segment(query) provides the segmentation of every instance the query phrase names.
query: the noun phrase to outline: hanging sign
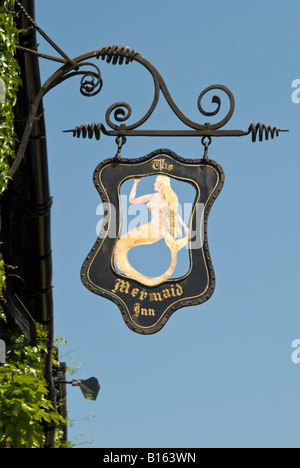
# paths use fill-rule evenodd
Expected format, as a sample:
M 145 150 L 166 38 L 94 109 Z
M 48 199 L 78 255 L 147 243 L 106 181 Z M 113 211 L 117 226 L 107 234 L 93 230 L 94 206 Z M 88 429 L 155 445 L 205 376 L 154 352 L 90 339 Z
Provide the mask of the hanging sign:
M 94 173 L 94 183 L 102 199 L 103 223 L 95 244 L 83 264 L 81 274 L 83 284 L 91 291 L 115 302 L 118 306 L 128 327 L 134 331 L 143 334 L 153 334 L 162 328 L 174 311 L 182 307 L 200 304 L 209 299 L 215 288 L 215 277 L 208 246 L 207 235 L 207 223 L 209 212 L 224 183 L 224 172 L 216 162 L 206 159 L 183 159 L 170 150 L 159 149 L 144 157 L 137 159 L 110 159 L 99 164 Z

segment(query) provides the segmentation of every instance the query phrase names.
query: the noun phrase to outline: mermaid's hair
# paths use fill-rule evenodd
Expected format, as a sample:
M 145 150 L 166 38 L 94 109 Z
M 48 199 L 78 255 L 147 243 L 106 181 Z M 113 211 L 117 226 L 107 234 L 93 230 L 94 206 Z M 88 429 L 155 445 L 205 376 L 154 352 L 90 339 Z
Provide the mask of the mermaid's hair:
M 163 175 L 159 175 L 156 180 L 162 183 L 163 188 L 162 193 L 164 201 L 164 212 L 168 227 L 171 235 L 175 237 L 181 236 L 182 232 L 177 220 L 178 206 L 178 198 L 176 194 L 173 190 L 171 186 L 171 182 L 170 177 Z

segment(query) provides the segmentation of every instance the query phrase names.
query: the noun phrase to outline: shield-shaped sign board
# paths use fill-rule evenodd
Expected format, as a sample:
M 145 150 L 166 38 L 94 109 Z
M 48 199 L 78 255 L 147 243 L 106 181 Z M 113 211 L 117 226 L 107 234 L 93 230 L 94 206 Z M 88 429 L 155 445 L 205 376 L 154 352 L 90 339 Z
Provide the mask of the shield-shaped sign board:
M 183 159 L 168 149 L 160 149 L 138 159 L 109 159 L 99 164 L 94 173 L 94 183 L 102 199 L 103 221 L 101 230 L 99 229 L 97 240 L 82 266 L 81 277 L 83 284 L 91 291 L 115 302 L 118 306 L 128 327 L 134 331 L 143 334 L 153 334 L 162 328 L 174 311 L 185 306 L 197 305 L 209 299 L 215 289 L 215 277 L 207 241 L 207 224 L 209 212 L 224 183 L 224 172 L 216 162 L 208 159 Z

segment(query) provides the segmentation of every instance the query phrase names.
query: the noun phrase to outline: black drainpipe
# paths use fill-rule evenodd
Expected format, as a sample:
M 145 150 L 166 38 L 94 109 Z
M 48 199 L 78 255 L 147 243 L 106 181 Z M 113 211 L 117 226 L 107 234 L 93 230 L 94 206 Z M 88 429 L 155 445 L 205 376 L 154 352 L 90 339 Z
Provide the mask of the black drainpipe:
M 1 232 L 3 257 L 6 264 L 18 267 L 14 270 L 7 269 L 7 282 L 10 288 L 20 299 L 34 320 L 44 325 L 47 332 L 47 344 L 48 352 L 45 356 L 44 374 L 48 387 L 48 397 L 56 410 L 56 397 L 53 377 L 52 362 L 54 333 L 53 326 L 52 264 L 50 228 L 50 211 L 52 203 L 49 187 L 46 136 L 43 104 L 41 101 L 24 159 L 3 197 L 1 203 L 1 215 L 2 221 Z M 23 85 L 20 90 L 15 111 L 15 130 L 20 142 L 30 109 L 41 86 L 38 57 L 20 52 L 16 55 L 20 66 Z M 18 22 L 18 28 L 26 32 L 20 33 L 19 44 L 24 47 L 37 50 L 36 34 L 34 29 L 30 28 L 28 21 L 23 15 L 19 13 Z M 44 428 L 46 437 L 45 448 L 55 448 L 55 424 L 44 422 Z M 22 3 L 32 18 L 35 18 L 34 0 L 22 0 Z

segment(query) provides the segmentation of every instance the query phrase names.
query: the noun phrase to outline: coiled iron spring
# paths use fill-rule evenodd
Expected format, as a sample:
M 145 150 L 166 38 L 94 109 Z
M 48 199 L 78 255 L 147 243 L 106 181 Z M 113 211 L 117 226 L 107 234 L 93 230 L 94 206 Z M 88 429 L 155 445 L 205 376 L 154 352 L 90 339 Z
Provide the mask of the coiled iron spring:
M 279 129 L 276 127 L 267 126 L 264 124 L 258 123 L 256 126 L 253 122 L 249 127 L 248 131 L 245 132 L 244 135 L 252 134 L 252 141 L 256 142 L 258 138 L 261 143 L 264 139 L 269 141 L 269 136 L 273 140 L 275 136 L 278 137 L 280 132 L 288 132 L 288 130 Z M 77 126 L 73 129 L 63 131 L 66 133 L 68 132 L 73 133 L 73 137 L 82 138 L 87 138 L 91 139 L 94 137 L 98 140 L 100 140 L 101 130 L 104 134 L 108 134 L 103 124 L 101 123 L 91 123 L 93 124 L 88 124 Z
M 125 59 L 125 65 L 133 61 L 135 57 L 139 54 L 132 49 L 124 46 L 112 45 L 114 46 L 107 46 L 100 49 L 98 53 L 97 58 L 101 58 L 100 57 L 108 63 L 112 62 L 113 66 L 117 64 L 122 65 Z
M 102 123 L 93 123 L 91 124 L 87 124 L 79 126 L 76 126 L 74 129 L 70 130 L 65 130 L 64 133 L 73 133 L 73 137 L 81 138 L 87 138 L 91 139 L 95 136 L 96 140 L 100 140 L 101 132 L 104 128 Z
M 252 141 L 256 143 L 257 137 L 261 143 L 264 139 L 267 140 L 269 139 L 269 135 L 273 140 L 275 136 L 277 137 L 279 136 L 279 132 L 286 132 L 289 130 L 283 130 L 276 127 L 267 126 L 264 124 L 259 123 L 256 125 L 252 123 L 249 128 L 247 134 L 252 134 Z

